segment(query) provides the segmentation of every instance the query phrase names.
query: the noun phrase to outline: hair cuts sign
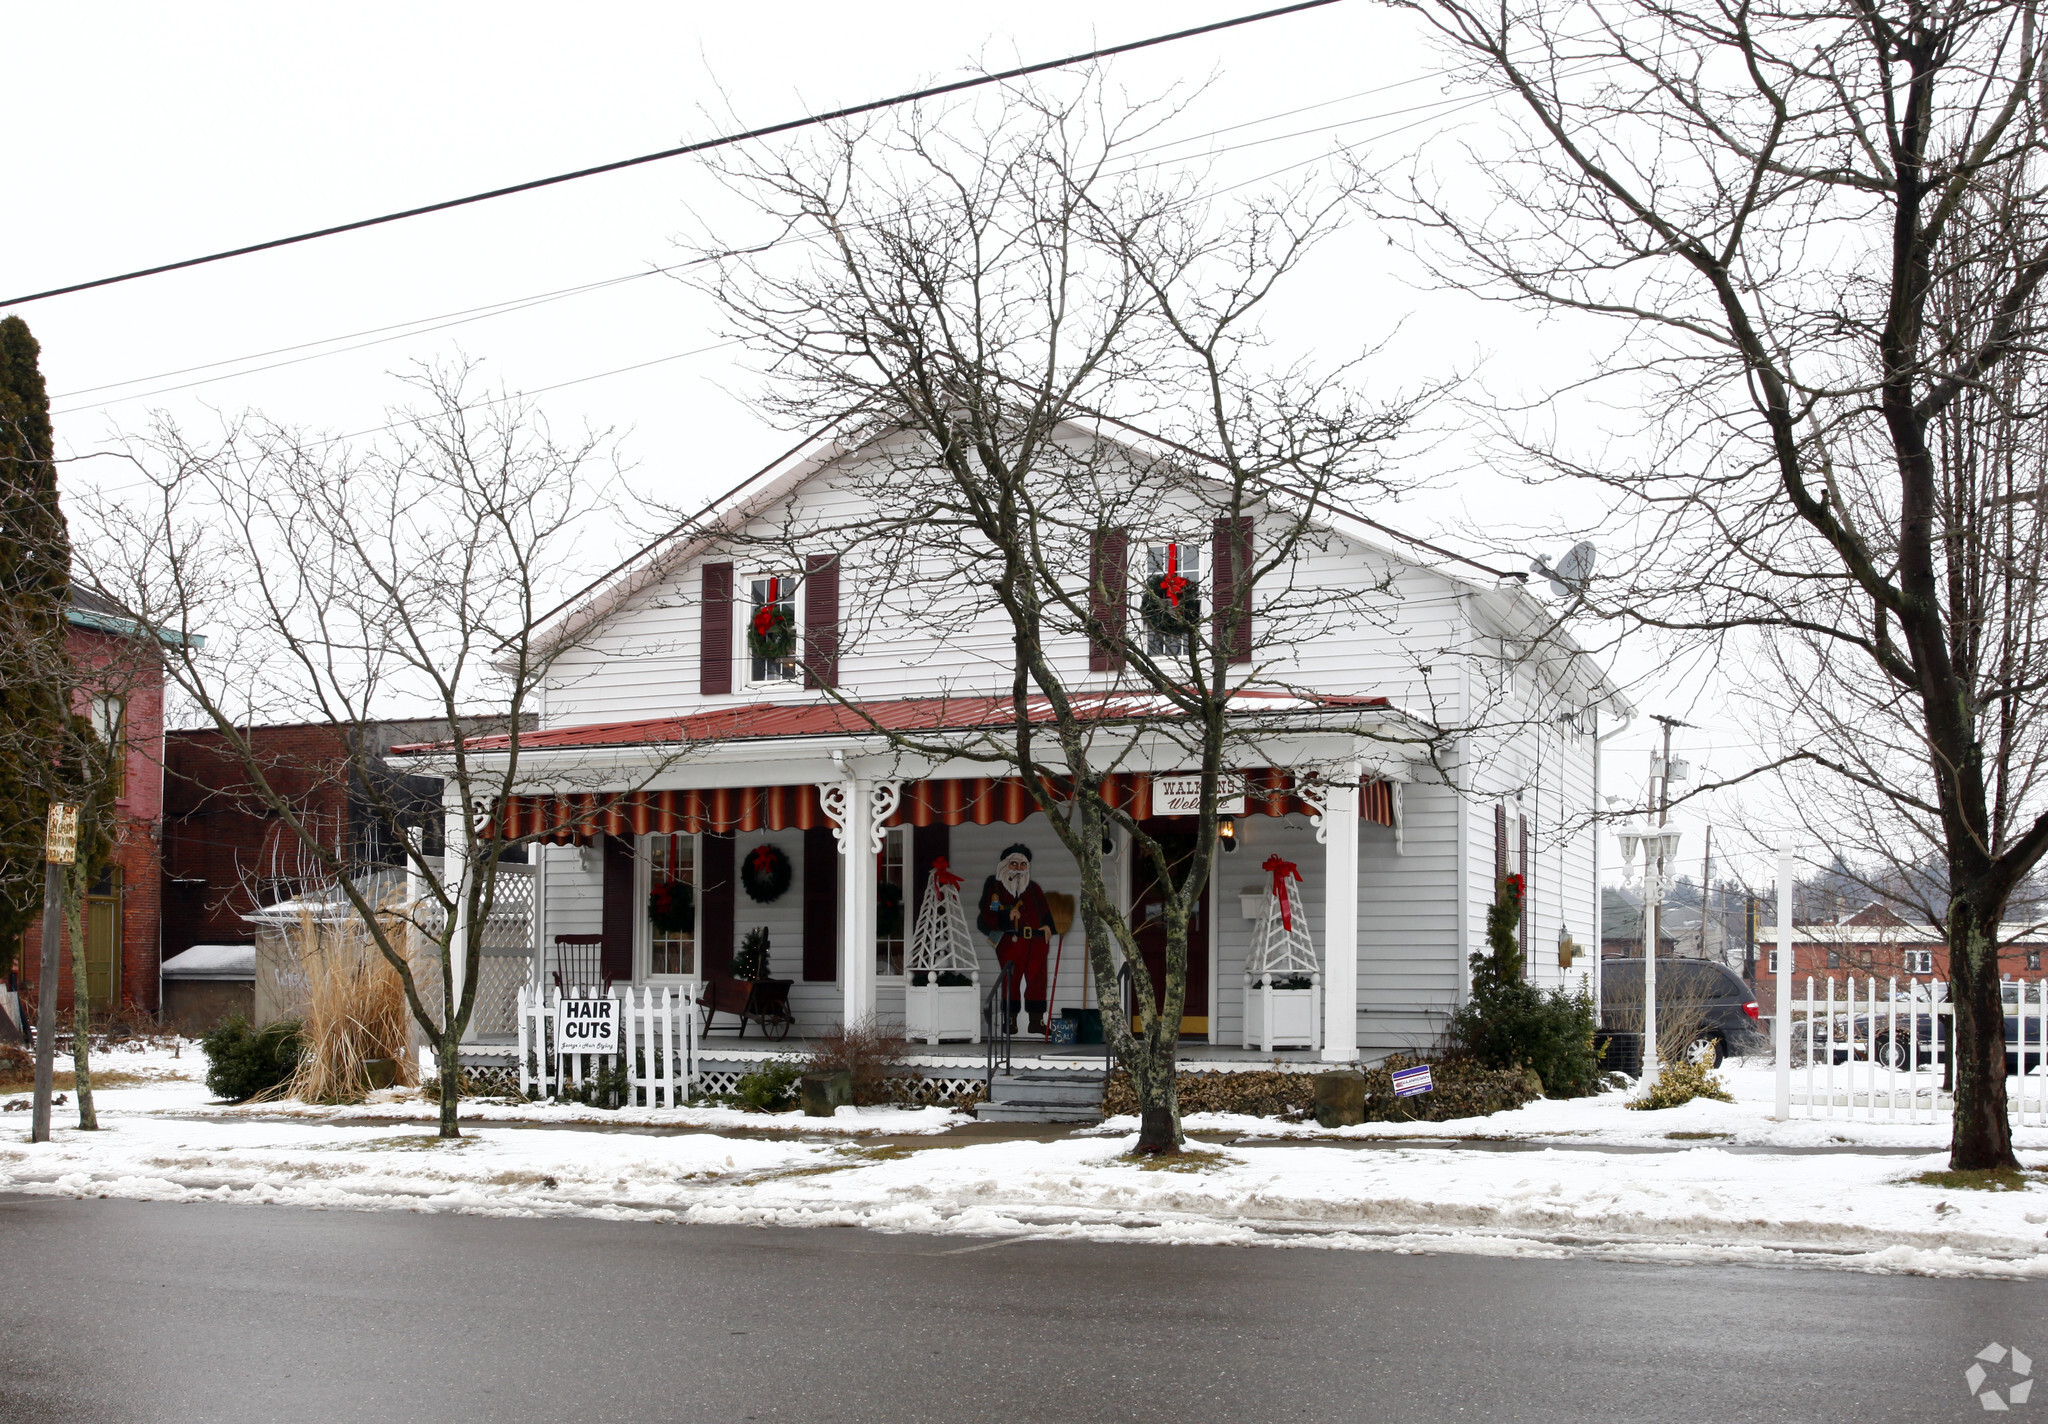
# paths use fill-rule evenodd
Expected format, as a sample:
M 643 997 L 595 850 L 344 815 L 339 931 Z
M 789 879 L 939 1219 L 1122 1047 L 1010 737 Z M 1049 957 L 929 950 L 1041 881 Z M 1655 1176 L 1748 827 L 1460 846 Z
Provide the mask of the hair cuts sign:
M 1201 813 L 1201 775 L 1155 776 L 1151 787 L 1152 814 L 1156 816 L 1193 816 Z M 1245 815 L 1246 795 L 1242 776 L 1234 773 L 1224 773 L 1218 776 L 1216 814 L 1234 816 Z
M 558 1056 L 577 1054 L 617 1055 L 620 1051 L 618 1001 L 609 997 L 598 998 L 564 999 L 557 1004 L 556 1029 L 556 1051 Z

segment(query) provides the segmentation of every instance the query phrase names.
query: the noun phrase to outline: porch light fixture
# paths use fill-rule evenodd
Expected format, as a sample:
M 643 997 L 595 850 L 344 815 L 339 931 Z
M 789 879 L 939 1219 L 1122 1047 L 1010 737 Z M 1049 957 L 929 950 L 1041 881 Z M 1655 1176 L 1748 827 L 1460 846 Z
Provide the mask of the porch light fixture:
M 1225 816 L 1218 817 L 1216 832 L 1221 849 L 1226 853 L 1234 853 L 1239 847 L 1236 820 L 1235 816 Z

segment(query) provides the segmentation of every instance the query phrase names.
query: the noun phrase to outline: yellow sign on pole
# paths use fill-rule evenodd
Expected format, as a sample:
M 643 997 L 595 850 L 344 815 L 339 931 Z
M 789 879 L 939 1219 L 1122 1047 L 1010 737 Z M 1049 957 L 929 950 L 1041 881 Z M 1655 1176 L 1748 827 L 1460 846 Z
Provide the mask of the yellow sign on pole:
M 77 823 L 78 807 L 53 802 L 49 807 L 46 828 L 46 861 L 55 864 L 71 864 L 76 862 L 78 828 Z

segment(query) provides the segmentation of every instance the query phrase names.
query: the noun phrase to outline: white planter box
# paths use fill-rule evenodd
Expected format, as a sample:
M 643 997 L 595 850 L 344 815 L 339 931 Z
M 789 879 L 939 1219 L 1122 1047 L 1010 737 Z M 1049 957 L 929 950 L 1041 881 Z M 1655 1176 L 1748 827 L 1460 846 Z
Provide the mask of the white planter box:
M 906 984 L 905 993 L 905 1037 L 911 1040 L 928 1043 L 951 1042 L 979 1042 L 980 996 L 978 985 L 952 986 Z
M 1277 990 L 1247 987 L 1245 1002 L 1245 1047 L 1267 1051 L 1284 1048 L 1315 1048 L 1319 1046 L 1321 1007 L 1320 982 L 1310 988 Z

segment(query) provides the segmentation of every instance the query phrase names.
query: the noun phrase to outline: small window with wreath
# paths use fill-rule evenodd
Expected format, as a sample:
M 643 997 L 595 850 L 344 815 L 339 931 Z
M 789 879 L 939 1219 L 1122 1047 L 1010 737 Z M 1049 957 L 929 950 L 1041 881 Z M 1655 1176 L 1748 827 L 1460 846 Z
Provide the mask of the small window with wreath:
M 1932 950 L 1922 949 L 1904 951 L 1904 972 L 1908 974 L 1930 974 L 1934 972 Z
M 1139 592 L 1139 613 L 1146 631 L 1146 651 L 1153 656 L 1184 656 L 1190 651 L 1192 636 L 1199 628 L 1203 614 L 1202 545 L 1194 542 L 1170 541 L 1146 545 L 1146 575 Z
M 746 596 L 745 636 L 749 683 L 757 685 L 786 683 L 798 680 L 800 628 L 796 596 L 797 580 L 784 574 L 762 573 L 749 576 L 743 583 Z

